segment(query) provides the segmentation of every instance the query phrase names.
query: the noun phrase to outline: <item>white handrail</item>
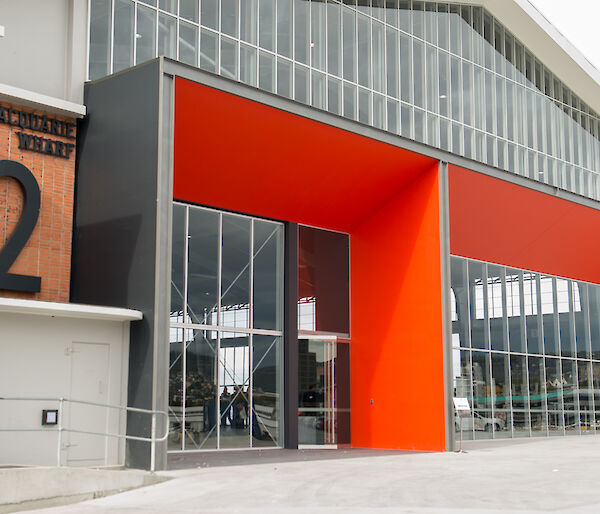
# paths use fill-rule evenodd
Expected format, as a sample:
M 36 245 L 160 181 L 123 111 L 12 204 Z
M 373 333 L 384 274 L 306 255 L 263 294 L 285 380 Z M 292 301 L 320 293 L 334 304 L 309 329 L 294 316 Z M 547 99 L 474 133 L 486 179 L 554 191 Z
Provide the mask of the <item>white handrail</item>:
M 169 434 L 169 421 L 168 414 L 164 411 L 138 408 L 120 405 L 108 404 L 81 400 L 77 400 L 61 397 L 57 398 L 45 397 L 0 397 L 0 401 L 30 401 L 59 402 L 58 417 L 58 423 L 56 428 L 0 428 L 0 432 L 57 432 L 57 467 L 62 466 L 61 458 L 62 436 L 62 432 L 68 432 L 119 438 L 139 441 L 151 443 L 150 467 L 151 471 L 155 472 L 155 446 L 157 442 L 161 442 L 166 440 Z M 98 432 L 81 430 L 63 427 L 63 406 L 65 402 L 67 403 L 87 405 L 119 410 L 129 412 L 135 412 L 144 414 L 148 414 L 152 416 L 151 427 L 151 437 L 135 436 L 124 434 L 116 434 L 108 432 Z M 164 428 L 164 434 L 160 437 L 156 437 L 156 419 L 157 415 L 162 415 L 165 421 Z

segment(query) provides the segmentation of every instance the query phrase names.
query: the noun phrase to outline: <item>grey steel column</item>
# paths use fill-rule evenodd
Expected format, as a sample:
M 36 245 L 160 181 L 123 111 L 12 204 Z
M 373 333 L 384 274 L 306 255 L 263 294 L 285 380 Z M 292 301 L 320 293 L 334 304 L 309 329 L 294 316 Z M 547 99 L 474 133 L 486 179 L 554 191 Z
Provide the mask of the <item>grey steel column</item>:
M 445 408 L 446 451 L 455 451 L 454 411 L 453 400 L 454 392 L 453 379 L 452 324 L 452 315 L 450 311 L 451 302 L 450 269 L 450 240 L 449 217 L 449 206 L 448 163 L 440 161 L 438 178 L 439 182 L 440 241 L 441 283 L 443 342 L 443 360 Z
M 285 223 L 284 271 L 284 367 L 283 371 L 284 381 L 284 413 L 283 417 L 284 429 L 284 447 L 290 449 L 298 449 L 298 318 L 298 225 L 294 223 Z

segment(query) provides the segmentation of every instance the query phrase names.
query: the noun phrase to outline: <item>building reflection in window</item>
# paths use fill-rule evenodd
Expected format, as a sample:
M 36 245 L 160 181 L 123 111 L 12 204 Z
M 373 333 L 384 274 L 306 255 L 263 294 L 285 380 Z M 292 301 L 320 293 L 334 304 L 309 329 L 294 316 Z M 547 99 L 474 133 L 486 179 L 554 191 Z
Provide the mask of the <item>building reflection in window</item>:
M 454 396 L 468 398 L 473 412 L 471 417 L 462 422 L 463 439 L 511 438 L 594 433 L 600 424 L 600 285 L 591 284 L 452 256 L 451 267 L 452 352 L 453 356 Z M 454 428 L 460 429 L 457 417 Z

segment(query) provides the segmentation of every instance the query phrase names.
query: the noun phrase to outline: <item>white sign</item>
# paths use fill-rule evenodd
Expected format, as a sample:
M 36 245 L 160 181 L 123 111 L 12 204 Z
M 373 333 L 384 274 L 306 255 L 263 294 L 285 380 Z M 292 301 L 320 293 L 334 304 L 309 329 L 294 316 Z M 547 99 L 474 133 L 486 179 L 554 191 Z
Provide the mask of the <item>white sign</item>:
M 464 413 L 465 414 L 469 414 L 470 412 L 470 407 L 467 398 L 453 398 L 454 405 L 455 409 L 459 415 Z

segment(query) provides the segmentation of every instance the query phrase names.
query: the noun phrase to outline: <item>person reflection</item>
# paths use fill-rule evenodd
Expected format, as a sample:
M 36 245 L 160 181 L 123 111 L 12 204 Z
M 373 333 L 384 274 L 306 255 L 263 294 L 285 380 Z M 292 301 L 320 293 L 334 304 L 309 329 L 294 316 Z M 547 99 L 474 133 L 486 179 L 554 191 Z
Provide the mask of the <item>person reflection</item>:
M 203 431 L 206 432 L 213 430 L 216 425 L 216 407 L 215 388 L 213 384 L 205 380 L 202 387 L 203 407 L 203 416 L 204 424 Z
M 232 425 L 231 408 L 231 396 L 228 391 L 228 387 L 224 387 L 223 391 L 220 398 L 221 420 L 221 426 L 226 427 L 228 421 L 230 426 Z
M 241 429 L 245 428 L 246 424 L 247 416 L 247 404 L 243 390 L 238 386 L 234 386 L 235 395 L 235 399 L 233 403 L 233 426 L 237 429 Z

